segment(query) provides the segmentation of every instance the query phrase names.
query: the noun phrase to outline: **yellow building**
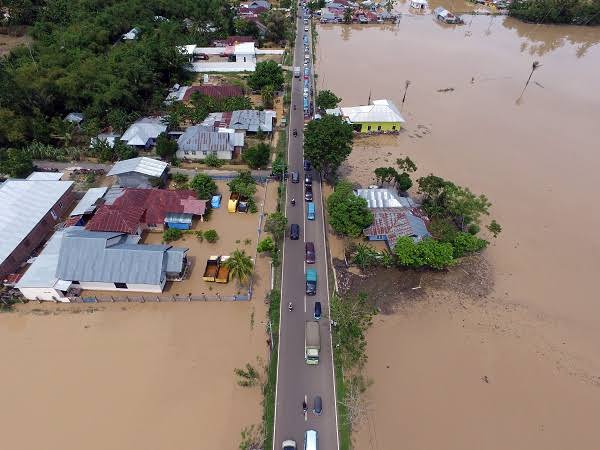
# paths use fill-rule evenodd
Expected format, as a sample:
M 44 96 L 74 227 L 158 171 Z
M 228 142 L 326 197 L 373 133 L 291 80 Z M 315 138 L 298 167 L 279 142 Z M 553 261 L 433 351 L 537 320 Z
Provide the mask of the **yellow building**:
M 350 107 L 340 107 L 326 110 L 326 114 L 340 115 L 352 125 L 355 131 L 365 133 L 390 132 L 399 131 L 402 127 L 405 121 L 397 108 L 392 101 L 384 99 L 372 101 L 370 105 Z

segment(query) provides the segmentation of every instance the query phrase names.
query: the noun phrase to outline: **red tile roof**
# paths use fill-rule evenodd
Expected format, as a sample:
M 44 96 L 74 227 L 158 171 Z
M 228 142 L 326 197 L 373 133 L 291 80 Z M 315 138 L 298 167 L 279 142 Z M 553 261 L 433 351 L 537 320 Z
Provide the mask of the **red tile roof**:
M 185 213 L 195 215 L 203 215 L 206 210 L 207 201 L 197 199 L 194 191 L 190 190 L 135 189 L 125 189 L 122 195 L 116 199 L 112 205 L 101 206 L 85 227 L 90 231 L 106 231 L 134 233 L 141 223 L 155 226 L 162 224 L 168 213 Z
M 194 86 L 190 86 L 184 95 L 183 101 L 189 101 L 194 93 L 198 92 L 199 94 L 204 95 L 215 98 L 221 98 L 230 97 L 243 96 L 243 91 L 241 87 L 233 85 L 222 85 L 218 86 L 210 85 L 203 85 L 199 86 L 195 85 Z

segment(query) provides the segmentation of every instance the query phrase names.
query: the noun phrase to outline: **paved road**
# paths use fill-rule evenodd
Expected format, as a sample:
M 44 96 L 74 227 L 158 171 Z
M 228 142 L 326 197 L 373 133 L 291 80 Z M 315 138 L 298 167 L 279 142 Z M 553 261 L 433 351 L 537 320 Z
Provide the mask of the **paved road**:
M 319 431 L 319 450 L 338 450 L 338 441 L 330 331 L 327 274 L 327 261 L 325 249 L 321 186 L 317 175 L 313 182 L 313 187 L 316 210 L 316 221 L 306 221 L 306 207 L 303 183 L 294 184 L 288 181 L 286 214 L 289 224 L 296 223 L 301 227 L 301 239 L 293 241 L 286 238 L 283 255 L 283 270 L 278 377 L 274 437 L 274 449 L 280 450 L 283 440 L 294 439 L 299 449 L 304 449 L 304 431 L 310 429 Z M 304 122 L 303 111 L 303 78 L 293 79 L 292 94 L 292 103 L 297 105 L 297 109 L 291 111 L 290 130 L 298 129 L 298 137 L 290 136 L 288 162 L 290 171 L 298 170 L 303 180 L 303 158 L 302 135 Z M 321 348 L 320 363 L 314 367 L 304 363 L 304 333 L 306 320 L 312 320 L 315 299 L 322 302 L 324 317 L 320 320 Z M 316 262 L 313 266 L 318 273 L 317 296 L 306 298 L 304 277 L 306 265 L 304 261 L 304 242 L 314 242 L 316 251 Z M 321 395 L 323 402 L 323 413 L 320 417 L 309 412 L 306 421 L 302 411 L 302 400 L 306 394 L 311 412 L 314 395 Z M 294 66 L 303 67 L 304 51 L 303 42 L 304 26 L 299 19 L 294 58 Z M 286 307 L 290 300 L 295 304 L 294 310 L 290 313 Z M 290 198 L 296 198 L 296 207 L 289 203 Z

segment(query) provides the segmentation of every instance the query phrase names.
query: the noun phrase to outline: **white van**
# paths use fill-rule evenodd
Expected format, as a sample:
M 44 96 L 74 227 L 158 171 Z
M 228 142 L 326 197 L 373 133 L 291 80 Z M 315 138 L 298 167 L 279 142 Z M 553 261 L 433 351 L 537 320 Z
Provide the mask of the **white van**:
M 315 430 L 307 430 L 305 433 L 304 446 L 304 450 L 318 450 L 318 432 Z

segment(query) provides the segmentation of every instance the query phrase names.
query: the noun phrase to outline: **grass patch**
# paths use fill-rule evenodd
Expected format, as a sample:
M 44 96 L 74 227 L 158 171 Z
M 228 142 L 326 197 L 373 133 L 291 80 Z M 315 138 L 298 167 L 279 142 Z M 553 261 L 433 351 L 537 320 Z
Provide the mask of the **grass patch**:
M 345 385 L 341 363 L 338 357 L 334 356 L 335 377 L 336 389 L 336 397 L 338 417 L 338 422 L 339 442 L 340 450 L 351 450 L 351 429 L 348 423 L 347 413 L 345 404 L 343 403 L 346 393 Z
M 279 307 L 281 299 L 281 295 L 279 289 L 274 289 L 269 295 L 269 307 L 268 314 L 272 329 L 273 341 L 273 349 L 270 361 L 267 368 L 267 378 L 263 388 L 263 409 L 264 449 L 271 449 L 273 446 L 273 431 L 275 415 L 275 395 L 277 380 L 278 343 L 279 323 Z

